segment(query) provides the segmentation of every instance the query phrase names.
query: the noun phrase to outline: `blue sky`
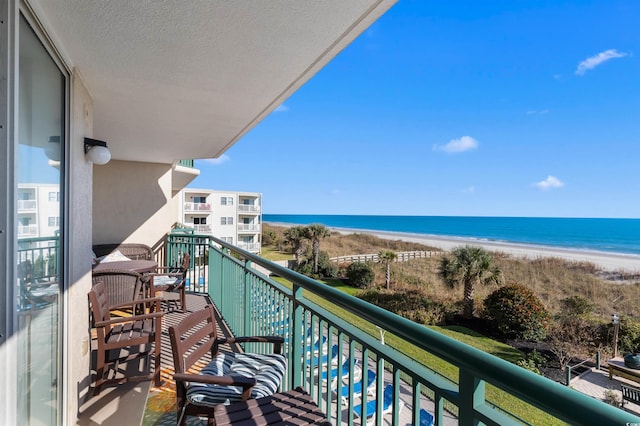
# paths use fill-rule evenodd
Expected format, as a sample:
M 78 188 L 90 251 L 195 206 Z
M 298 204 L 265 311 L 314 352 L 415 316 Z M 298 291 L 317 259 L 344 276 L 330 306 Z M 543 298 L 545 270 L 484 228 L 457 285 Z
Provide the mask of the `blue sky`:
M 640 217 L 640 74 L 638 24 L 640 17 L 640 1 L 422 1 L 400 0 L 396 5 L 291 97 L 219 159 L 195 161 L 202 174 L 189 187 L 263 193 L 264 213 L 410 215 L 596 217 Z

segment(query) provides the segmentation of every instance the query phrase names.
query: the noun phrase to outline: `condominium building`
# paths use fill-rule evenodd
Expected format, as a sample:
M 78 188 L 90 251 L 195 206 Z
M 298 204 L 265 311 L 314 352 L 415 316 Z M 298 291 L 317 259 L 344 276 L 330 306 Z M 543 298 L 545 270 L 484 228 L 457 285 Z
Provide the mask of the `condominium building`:
M 18 238 L 53 237 L 60 227 L 60 190 L 58 184 L 47 184 L 25 183 L 23 184 L 18 184 L 17 197 L 17 220 L 18 224 L 17 228 Z
M 260 253 L 260 241 L 262 217 L 262 197 L 260 193 L 246 192 L 237 192 L 203 189 L 184 188 L 180 193 L 180 208 L 178 221 L 186 226 L 194 228 L 196 233 L 212 235 L 253 253 Z

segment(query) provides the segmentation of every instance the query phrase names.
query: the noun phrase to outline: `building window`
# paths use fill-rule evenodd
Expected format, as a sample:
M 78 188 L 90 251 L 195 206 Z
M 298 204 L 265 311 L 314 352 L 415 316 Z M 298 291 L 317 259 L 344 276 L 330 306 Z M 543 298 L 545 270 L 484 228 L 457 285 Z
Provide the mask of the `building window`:
M 233 244 L 233 237 L 222 237 L 221 239 L 226 242 L 230 244 Z
M 48 217 L 48 226 L 51 227 L 55 227 L 59 226 L 59 217 Z
M 233 205 L 233 197 L 221 197 L 221 205 Z
M 206 217 L 195 217 L 193 220 L 194 225 L 205 225 L 207 221 Z
M 59 192 L 49 192 L 48 194 L 48 198 L 50 202 L 59 202 Z
M 194 196 L 193 198 L 193 202 L 202 204 L 206 203 L 206 197 L 204 196 Z
M 221 217 L 221 225 L 233 225 L 233 217 Z

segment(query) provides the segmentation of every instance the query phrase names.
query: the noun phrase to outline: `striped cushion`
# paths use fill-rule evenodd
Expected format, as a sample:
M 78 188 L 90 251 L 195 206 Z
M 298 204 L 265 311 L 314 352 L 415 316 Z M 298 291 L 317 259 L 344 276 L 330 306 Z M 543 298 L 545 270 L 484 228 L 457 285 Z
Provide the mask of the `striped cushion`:
M 283 355 L 275 354 L 231 353 L 219 353 L 199 374 L 216 376 L 231 375 L 241 375 L 247 377 L 252 377 L 256 379 L 256 385 L 251 388 L 251 398 L 258 398 L 270 395 L 276 392 L 284 375 L 286 368 L 286 361 Z M 191 404 L 206 406 L 214 406 L 218 404 L 242 400 L 242 386 L 224 386 L 190 382 L 187 387 L 187 399 Z

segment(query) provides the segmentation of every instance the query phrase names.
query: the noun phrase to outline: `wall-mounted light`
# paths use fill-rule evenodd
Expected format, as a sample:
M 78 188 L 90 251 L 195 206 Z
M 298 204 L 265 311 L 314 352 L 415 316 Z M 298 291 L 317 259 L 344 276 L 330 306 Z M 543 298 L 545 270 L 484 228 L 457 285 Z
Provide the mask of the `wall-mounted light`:
M 50 136 L 47 144 L 45 148 L 45 154 L 50 160 L 58 162 L 60 161 L 61 153 L 60 136 Z
M 103 141 L 98 140 L 89 138 L 84 138 L 84 149 L 85 155 L 87 159 L 97 165 L 103 165 L 109 162 L 111 158 L 111 153 L 107 147 L 107 143 Z

